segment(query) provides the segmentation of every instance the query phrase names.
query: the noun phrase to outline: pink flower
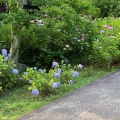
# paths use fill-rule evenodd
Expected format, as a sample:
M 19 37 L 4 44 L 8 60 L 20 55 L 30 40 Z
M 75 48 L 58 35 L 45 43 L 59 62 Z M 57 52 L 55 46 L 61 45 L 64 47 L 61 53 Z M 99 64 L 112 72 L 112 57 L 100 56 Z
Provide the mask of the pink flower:
M 110 30 L 113 30 L 113 27 L 111 26 L 106 27 Z
M 92 19 L 92 15 L 90 15 L 89 18 Z
M 99 46 L 100 50 L 102 47 L 103 46 Z
M 104 30 L 100 30 L 100 33 L 104 33 L 105 31 Z
M 83 41 L 86 39 L 82 38 L 80 39 Z
M 79 63 L 78 68 L 82 69 L 84 67 L 82 66 L 84 65 L 80 64 Z

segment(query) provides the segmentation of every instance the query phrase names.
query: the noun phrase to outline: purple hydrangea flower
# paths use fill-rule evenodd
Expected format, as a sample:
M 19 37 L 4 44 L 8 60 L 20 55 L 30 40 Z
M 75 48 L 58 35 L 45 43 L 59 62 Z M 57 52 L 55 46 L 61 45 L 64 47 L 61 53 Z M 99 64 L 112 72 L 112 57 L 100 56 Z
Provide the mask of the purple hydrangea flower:
M 104 30 L 100 30 L 100 33 L 104 33 L 105 31 Z
M 73 80 L 71 80 L 70 79 L 69 84 L 73 84 Z
M 58 86 L 58 87 L 62 84 L 60 82 L 57 82 Z
M 58 63 L 57 62 L 53 62 L 52 65 L 54 67 L 58 66 Z
M 58 78 L 60 77 L 60 73 L 55 73 L 55 77 Z
M 18 70 L 17 69 L 13 69 L 12 73 L 17 74 L 18 74 Z
M 51 86 L 54 88 L 58 88 L 58 83 L 56 82 Z
M 6 49 L 2 49 L 2 52 L 6 52 L 7 54 L 7 50 Z
M 60 75 L 62 71 L 59 67 L 58 72 Z
M 31 93 L 35 96 L 37 96 L 39 93 L 40 92 L 36 89 L 34 89 L 34 91 L 33 89 Z
M 43 72 L 43 70 L 41 69 L 38 70 L 41 72 Z
M 79 63 L 78 68 L 82 69 L 84 67 L 82 66 L 84 65 L 80 64 Z
M 73 71 L 73 77 L 75 77 L 79 76 L 79 74 L 76 70 L 74 73 Z
M 3 56 L 7 56 L 7 50 L 6 49 L 2 49 L 2 54 Z

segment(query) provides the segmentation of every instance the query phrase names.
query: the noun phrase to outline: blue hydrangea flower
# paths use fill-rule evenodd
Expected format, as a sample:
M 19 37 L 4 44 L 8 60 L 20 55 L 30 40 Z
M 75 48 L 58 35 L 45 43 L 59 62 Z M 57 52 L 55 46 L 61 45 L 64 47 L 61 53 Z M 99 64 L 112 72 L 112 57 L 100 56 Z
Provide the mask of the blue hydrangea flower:
M 56 82 L 51 86 L 54 88 L 58 88 L 58 83 Z
M 58 66 L 58 63 L 57 62 L 53 62 L 52 65 L 54 67 Z
M 5 57 L 5 58 L 7 62 L 9 58 L 7 57 Z
M 24 72 L 24 74 L 28 74 L 28 72 Z
M 73 84 L 73 80 L 71 80 L 70 79 L 69 84 Z
M 12 54 L 8 54 L 8 58 L 11 58 L 12 56 Z
M 2 49 L 2 54 L 3 56 L 7 56 L 7 50 L 6 49 Z
M 37 96 L 39 93 L 40 92 L 36 89 L 34 89 L 34 91 L 33 89 L 31 93 L 35 96 Z
M 17 74 L 18 74 L 18 70 L 17 69 L 13 69 L 12 73 Z
M 58 86 L 58 87 L 62 84 L 60 82 L 57 82 Z
M 59 67 L 58 72 L 59 73 L 61 74 L 62 71 Z
M 60 73 L 55 73 L 55 77 L 58 78 L 60 77 Z
M 80 74 L 76 71 L 74 72 L 73 73 L 73 77 L 78 77 L 79 75 Z
M 6 49 L 2 49 L 2 52 L 6 52 L 7 54 L 7 50 Z
M 43 72 L 43 70 L 41 69 L 38 70 L 41 72 Z
M 38 69 L 36 68 L 38 67 L 33 67 L 34 70 Z

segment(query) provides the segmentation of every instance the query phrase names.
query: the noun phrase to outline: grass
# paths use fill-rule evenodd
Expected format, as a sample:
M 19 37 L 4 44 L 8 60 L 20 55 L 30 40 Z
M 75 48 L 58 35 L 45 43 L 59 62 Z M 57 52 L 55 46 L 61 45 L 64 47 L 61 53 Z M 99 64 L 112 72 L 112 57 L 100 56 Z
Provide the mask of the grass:
M 21 88 L 18 88 L 16 89 L 3 94 L 0 97 L 0 120 L 14 120 L 19 117 L 32 111 L 43 106 L 56 99 L 62 96 L 87 84 L 88 84 L 93 81 L 99 79 L 99 78 L 109 74 L 112 72 L 117 70 L 118 68 L 119 67 L 113 68 L 111 68 L 107 70 L 95 69 L 88 67 L 89 68 L 84 68 L 80 74 L 80 76 L 74 80 L 74 84 L 70 85 L 62 85 L 57 91 L 55 95 L 45 96 L 47 97 L 41 97 L 40 95 L 35 97 L 32 95 L 31 94 L 27 89 L 28 86 L 25 86 Z

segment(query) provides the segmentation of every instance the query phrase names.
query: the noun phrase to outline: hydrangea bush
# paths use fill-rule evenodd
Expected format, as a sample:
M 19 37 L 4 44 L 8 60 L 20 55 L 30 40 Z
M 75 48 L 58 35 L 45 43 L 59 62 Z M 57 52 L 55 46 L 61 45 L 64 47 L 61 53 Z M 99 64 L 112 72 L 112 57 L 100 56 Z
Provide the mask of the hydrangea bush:
M 2 49 L 2 55 L 0 55 L 0 91 L 9 89 L 13 87 L 18 79 L 19 75 L 17 74 L 19 73 L 17 69 L 16 68 L 16 64 L 15 66 L 14 62 L 11 61 L 11 57 L 12 55 L 7 53 L 7 50 L 6 49 Z
M 113 65 L 118 62 L 119 62 L 120 58 L 120 25 L 119 27 L 120 22 L 119 18 L 112 18 L 108 17 L 110 18 L 106 18 L 98 20 L 97 21 L 97 26 L 100 26 L 96 28 L 99 28 L 97 29 L 98 33 L 96 41 L 93 42 L 92 55 L 92 59 L 94 64 L 101 67 L 101 66 L 104 67 L 108 68 L 109 67 L 112 65 Z
M 42 94 L 48 94 L 55 91 L 55 89 L 59 88 L 61 85 L 68 84 L 73 84 L 74 82 L 74 78 L 79 76 L 79 72 L 73 70 L 71 65 L 69 64 L 67 65 L 63 63 L 63 62 L 62 60 L 61 64 L 56 63 L 58 62 L 54 62 L 52 63 L 52 67 L 47 73 L 46 70 L 39 69 L 39 70 L 32 68 L 27 68 L 27 72 L 24 72 L 23 77 L 26 80 L 30 83 L 30 87 L 28 89 L 33 91 L 31 93 L 36 96 L 37 95 L 41 93 Z M 83 66 L 80 63 L 78 66 L 78 69 L 82 69 Z
M 59 0 L 50 1 L 52 0 L 47 0 L 46 2 L 46 6 L 41 6 L 41 10 L 38 14 L 43 22 L 45 24 L 41 26 L 37 26 L 34 24 L 29 25 L 29 29 L 25 27 L 21 30 L 20 35 L 23 40 L 20 44 L 21 44 L 20 51 L 22 51 L 20 59 L 19 59 L 21 63 L 24 63 L 30 66 L 37 65 L 37 66 L 48 67 L 48 70 L 51 66 L 51 62 L 54 60 L 59 62 L 63 60 L 72 64 L 77 64 L 78 62 L 85 63 L 89 64 L 88 55 L 91 53 L 92 43 L 95 39 L 93 38 L 96 37 L 96 29 L 94 21 L 93 21 L 95 17 L 98 13 L 98 10 L 94 7 L 92 7 L 92 3 L 88 1 L 87 4 L 85 1 L 81 0 L 67 0 L 63 1 Z M 41 59 L 43 60 L 41 63 Z M 43 13 L 45 14 L 40 14 Z

